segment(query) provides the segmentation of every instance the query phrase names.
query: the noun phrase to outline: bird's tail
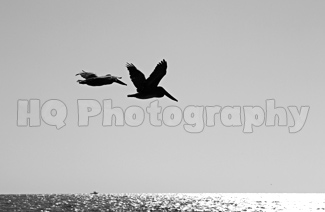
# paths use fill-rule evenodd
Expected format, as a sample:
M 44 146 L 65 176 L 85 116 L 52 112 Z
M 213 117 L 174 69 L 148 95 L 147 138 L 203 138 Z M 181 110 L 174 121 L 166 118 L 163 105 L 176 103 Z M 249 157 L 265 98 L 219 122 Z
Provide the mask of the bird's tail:
M 86 73 L 85 72 L 83 69 L 82 72 L 76 74 L 75 76 L 81 75 L 82 73 Z
M 128 97 L 136 97 L 136 94 L 130 94 L 128 95 L 126 96 Z
M 124 86 L 128 85 L 123 82 L 117 79 L 116 78 L 115 82 L 121 84 L 122 85 L 126 85 Z

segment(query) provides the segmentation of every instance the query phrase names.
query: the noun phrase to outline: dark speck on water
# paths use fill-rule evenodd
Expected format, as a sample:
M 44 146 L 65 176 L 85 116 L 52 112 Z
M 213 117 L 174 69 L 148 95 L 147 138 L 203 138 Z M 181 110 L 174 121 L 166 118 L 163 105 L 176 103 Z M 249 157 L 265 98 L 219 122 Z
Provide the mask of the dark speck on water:
M 157 211 L 167 212 L 180 211 L 215 211 L 222 212 L 226 211 L 237 212 L 243 211 L 250 212 L 257 211 L 261 212 L 268 211 L 325 211 L 325 194 L 229 194 L 212 194 L 214 193 L 202 194 L 195 193 L 189 194 L 169 194 L 165 193 L 149 194 L 138 194 L 135 193 L 131 194 L 40 194 L 16 195 L 0 195 L 0 212 L 11 212 L 18 211 L 29 212 L 33 211 L 42 212 L 63 212 L 67 211 L 80 212 L 103 212 L 142 211 L 146 212 Z

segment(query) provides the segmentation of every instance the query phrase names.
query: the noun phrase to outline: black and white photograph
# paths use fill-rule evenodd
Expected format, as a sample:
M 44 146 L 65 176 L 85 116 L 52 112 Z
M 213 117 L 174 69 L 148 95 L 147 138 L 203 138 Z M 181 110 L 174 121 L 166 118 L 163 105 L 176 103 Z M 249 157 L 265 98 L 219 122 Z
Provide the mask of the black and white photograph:
M 268 212 L 325 211 L 325 0 L 244 1 L 204 0 L 151 1 L 147 0 L 95 0 L 47 0 L 0 0 L 0 68 L 1 72 L 0 149 L 0 212 L 126 212 L 130 211 L 151 212 Z

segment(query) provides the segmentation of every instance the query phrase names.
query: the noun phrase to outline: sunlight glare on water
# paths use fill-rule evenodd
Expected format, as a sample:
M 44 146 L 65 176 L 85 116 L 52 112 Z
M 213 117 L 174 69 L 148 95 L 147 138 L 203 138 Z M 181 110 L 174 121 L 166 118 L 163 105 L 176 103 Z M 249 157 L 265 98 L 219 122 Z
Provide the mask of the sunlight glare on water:
M 100 211 L 132 211 L 136 210 L 145 211 L 215 211 L 221 212 L 230 211 L 262 212 L 281 211 L 286 211 L 290 212 L 301 211 L 309 212 L 314 211 L 325 211 L 325 194 L 316 194 L 264 193 L 151 193 L 117 193 L 115 194 L 60 194 L 0 195 L 0 211 L 25 211 L 34 210 L 46 212 L 51 211 Z

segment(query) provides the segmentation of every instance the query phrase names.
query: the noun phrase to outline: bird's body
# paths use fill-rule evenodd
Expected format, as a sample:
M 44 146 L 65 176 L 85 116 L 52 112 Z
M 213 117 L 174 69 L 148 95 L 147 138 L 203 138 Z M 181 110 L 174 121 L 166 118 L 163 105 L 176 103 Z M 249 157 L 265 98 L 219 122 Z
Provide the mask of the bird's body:
M 106 74 L 108 75 L 98 77 L 96 74 L 90 72 L 86 72 L 84 71 L 79 73 L 75 76 L 79 75 L 86 79 L 84 80 L 78 80 L 77 82 L 80 84 L 86 84 L 90 86 L 99 86 L 108 85 L 114 83 L 114 82 L 119 84 L 126 85 L 124 82 L 120 81 L 121 77 L 116 77 L 109 74 Z
M 167 72 L 167 62 L 164 60 L 159 63 L 149 77 L 149 78 L 146 79 L 143 73 L 136 68 L 132 63 L 130 64 L 126 63 L 128 64 L 126 66 L 129 71 L 131 80 L 137 89 L 137 93 L 135 94 L 128 95 L 128 97 L 134 97 L 139 99 L 160 98 L 166 95 L 166 96 L 175 101 L 179 101 L 176 99 L 171 95 L 162 87 L 158 86 L 160 80 L 164 77 Z
M 157 88 L 150 89 L 146 91 L 143 91 L 139 93 L 133 94 L 128 95 L 128 97 L 135 97 L 141 99 L 146 99 L 153 98 L 157 97 L 155 98 L 160 98 L 164 96 L 165 94 L 165 90 L 161 87 L 155 87 Z

